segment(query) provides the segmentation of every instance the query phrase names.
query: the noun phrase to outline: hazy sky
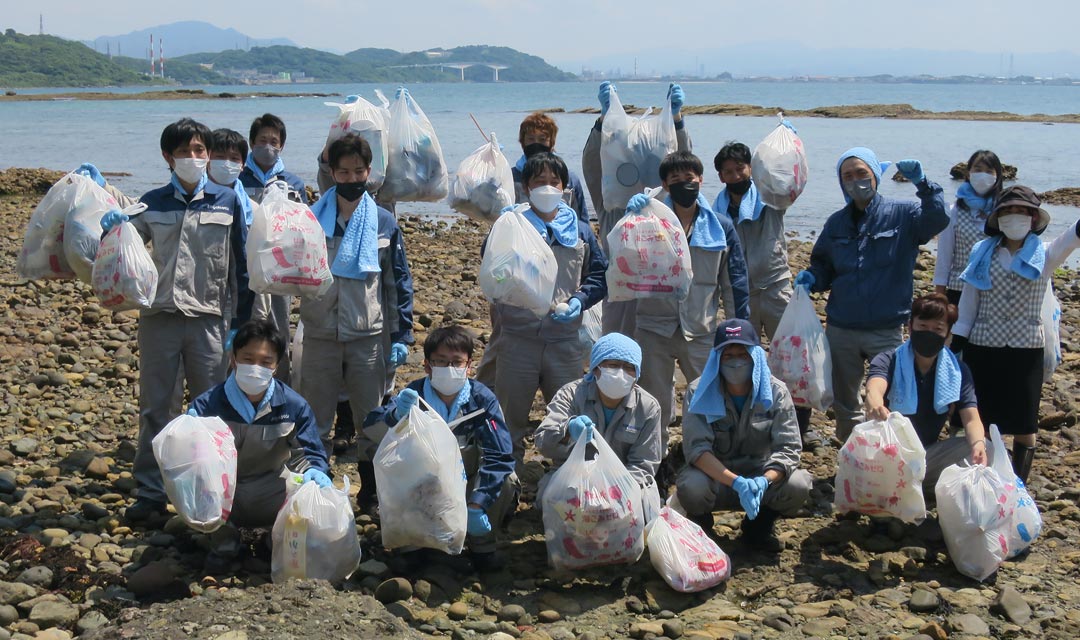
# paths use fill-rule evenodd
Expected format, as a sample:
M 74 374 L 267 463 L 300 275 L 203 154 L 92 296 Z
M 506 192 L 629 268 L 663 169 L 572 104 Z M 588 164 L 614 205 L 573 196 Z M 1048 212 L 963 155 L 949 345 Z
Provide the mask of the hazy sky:
M 887 2 L 860 0 L 785 0 L 729 2 L 690 0 L 669 3 L 650 0 L 409 0 L 393 2 L 362 0 L 296 0 L 160 2 L 156 0 L 37 0 L 33 2 L 5 0 L 0 27 L 37 34 L 39 13 L 44 14 L 46 32 L 76 40 L 123 33 L 185 19 L 205 20 L 222 27 L 232 27 L 256 38 L 286 37 L 303 46 L 347 51 L 362 47 L 384 47 L 407 51 L 470 44 L 506 45 L 558 62 L 653 49 L 670 44 L 695 49 L 785 39 L 818 48 L 915 48 L 1019 53 L 1065 51 L 1080 53 L 1080 38 L 1075 37 L 1080 10 L 1078 0 L 906 0 Z

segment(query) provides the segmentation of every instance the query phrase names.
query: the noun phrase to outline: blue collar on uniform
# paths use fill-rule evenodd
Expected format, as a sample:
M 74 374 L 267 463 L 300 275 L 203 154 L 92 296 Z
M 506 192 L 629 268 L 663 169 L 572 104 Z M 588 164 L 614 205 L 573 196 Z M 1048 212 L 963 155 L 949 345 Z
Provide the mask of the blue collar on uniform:
M 705 416 L 708 422 L 715 422 L 725 417 L 727 413 L 720 370 L 720 366 L 723 349 L 712 349 L 689 407 L 691 413 Z M 767 364 L 767 357 L 764 350 L 759 346 L 748 346 L 754 368 L 752 379 L 753 390 L 751 398 L 753 406 L 760 406 L 767 410 L 772 407 L 773 401 L 770 371 Z
M 208 182 L 208 178 L 206 172 L 203 172 L 202 176 L 199 182 L 191 193 L 187 193 L 185 189 L 181 184 L 174 171 L 171 175 L 170 183 L 180 195 L 191 198 L 203 191 Z
M 257 408 L 253 405 L 247 396 L 239 387 L 235 379 L 235 373 L 230 373 L 224 384 L 224 389 L 226 397 L 230 404 L 246 424 L 253 424 L 256 418 L 271 402 L 272 398 L 277 390 L 277 380 L 273 378 Z
M 378 207 L 370 195 L 365 192 L 351 216 L 339 245 L 331 270 L 333 276 L 357 279 L 364 279 L 369 273 L 381 273 L 378 251 Z M 338 212 L 336 197 L 336 187 L 330 187 L 311 208 L 326 236 L 332 238 L 337 224 Z
M 919 401 L 916 377 L 914 352 L 910 339 L 896 349 L 894 371 L 889 398 L 889 409 L 904 415 L 913 415 L 917 413 Z M 947 412 L 950 404 L 958 402 L 960 398 L 962 377 L 959 361 L 949 348 L 943 348 L 937 357 L 936 364 L 934 399 L 934 408 L 937 414 L 941 415 Z
M 968 264 L 960 276 L 961 280 L 970 284 L 979 290 L 984 291 L 992 287 L 990 275 L 991 262 L 1001 241 L 1004 236 L 994 236 L 977 242 L 972 249 Z M 1019 251 L 1013 256 L 1010 266 L 1011 271 L 1028 280 L 1036 280 L 1041 277 L 1046 257 L 1045 248 L 1039 236 L 1029 233 Z
M 745 193 L 740 201 L 738 215 L 733 221 L 736 224 L 748 221 L 756 221 L 759 217 L 765 205 L 755 184 L 751 181 L 750 189 Z M 727 213 L 730 206 L 730 196 L 726 187 L 718 195 L 714 204 L 715 211 Z
M 252 174 L 261 184 L 265 186 L 276 176 L 284 171 L 285 167 L 282 159 L 278 157 L 273 167 L 267 172 L 263 172 L 255 161 L 250 151 L 244 165 L 250 169 Z
M 579 239 L 578 232 L 578 218 L 573 209 L 561 201 L 555 217 L 550 223 L 545 221 L 529 206 L 524 213 L 525 217 L 549 244 L 554 241 L 563 246 L 569 248 L 576 247 Z
M 239 205 L 243 213 L 246 227 L 250 227 L 253 223 L 253 208 L 252 203 L 241 181 L 237 179 L 232 187 L 236 193 Z
M 698 211 L 692 224 L 688 240 L 688 246 L 717 252 L 725 250 L 728 245 L 725 231 L 717 214 L 709 205 L 704 196 L 699 193 L 697 200 Z M 672 200 L 669 194 L 664 200 L 665 205 L 674 210 Z
M 462 388 L 457 395 L 452 404 L 448 407 L 439 395 L 435 391 L 430 382 L 430 377 L 425 377 L 423 385 L 423 392 L 425 401 L 438 412 L 445 422 L 449 423 L 460 411 L 462 406 L 466 404 L 471 397 L 472 388 L 471 381 L 467 380 Z

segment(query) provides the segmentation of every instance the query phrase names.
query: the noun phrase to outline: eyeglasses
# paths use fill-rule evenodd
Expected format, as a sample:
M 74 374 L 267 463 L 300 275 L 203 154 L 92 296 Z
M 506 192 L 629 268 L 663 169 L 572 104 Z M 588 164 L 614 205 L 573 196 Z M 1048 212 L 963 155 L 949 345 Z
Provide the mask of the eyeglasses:
M 463 368 L 469 365 L 470 359 L 458 359 L 450 360 L 438 358 L 434 358 L 429 361 L 430 366 L 435 367 L 444 367 Z

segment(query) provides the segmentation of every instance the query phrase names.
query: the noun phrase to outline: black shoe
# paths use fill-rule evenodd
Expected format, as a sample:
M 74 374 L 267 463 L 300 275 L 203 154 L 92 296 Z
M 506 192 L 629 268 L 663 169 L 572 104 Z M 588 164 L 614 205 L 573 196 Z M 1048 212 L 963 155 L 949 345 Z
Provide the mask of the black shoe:
M 779 553 L 783 548 L 783 544 L 775 534 L 775 522 L 779 516 L 778 512 L 762 507 L 758 515 L 754 520 L 744 517 L 741 527 L 741 542 L 754 549 L 770 553 Z
M 1012 464 L 1014 472 L 1019 479 L 1026 485 L 1028 480 L 1036 449 L 1034 446 L 1028 446 L 1014 442 L 1012 453 Z
M 152 500 L 145 498 L 137 498 L 135 502 L 125 510 L 124 516 L 126 521 L 130 523 L 143 523 L 168 517 L 167 505 L 163 502 Z
M 823 441 L 820 435 L 815 430 L 809 430 L 802 435 L 802 445 L 803 451 L 816 455 L 820 452 L 823 446 Z
M 714 534 L 715 520 L 712 512 L 708 512 L 703 514 L 688 514 L 687 518 L 699 526 L 708 535 Z

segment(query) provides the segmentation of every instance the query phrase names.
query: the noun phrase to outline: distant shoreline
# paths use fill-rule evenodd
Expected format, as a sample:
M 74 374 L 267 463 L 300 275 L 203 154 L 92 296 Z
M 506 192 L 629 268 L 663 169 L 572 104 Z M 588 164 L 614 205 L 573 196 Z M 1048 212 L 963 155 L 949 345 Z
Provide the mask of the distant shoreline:
M 104 91 L 98 92 L 63 92 L 59 93 L 0 95 L 0 102 L 39 101 L 63 101 L 86 100 L 96 101 L 113 100 L 179 100 L 212 99 L 271 98 L 320 97 L 336 97 L 342 95 L 337 93 L 299 92 L 284 93 L 263 91 L 238 93 L 230 92 L 211 93 L 201 89 L 176 89 L 168 90 L 125 93 Z

